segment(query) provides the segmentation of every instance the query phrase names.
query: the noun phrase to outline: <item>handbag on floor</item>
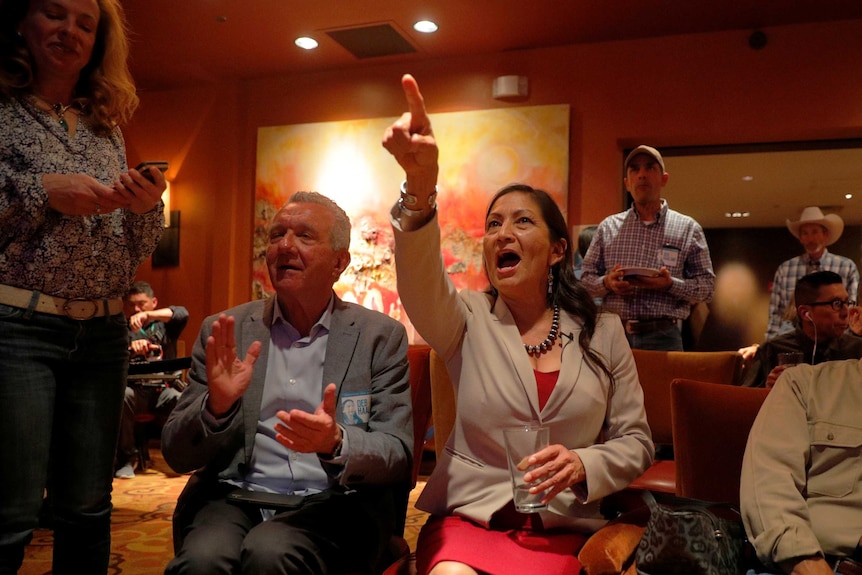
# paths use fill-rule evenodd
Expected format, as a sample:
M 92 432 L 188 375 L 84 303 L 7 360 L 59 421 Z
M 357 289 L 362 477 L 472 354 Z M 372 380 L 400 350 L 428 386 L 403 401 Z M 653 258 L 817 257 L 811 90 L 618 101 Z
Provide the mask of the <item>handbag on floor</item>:
M 681 498 L 671 498 L 672 505 L 660 505 L 650 491 L 643 491 L 643 497 L 650 510 L 650 516 L 636 552 L 636 567 L 639 575 L 739 575 L 742 571 L 745 532 L 740 518 L 734 509 L 737 519 L 728 519 L 717 515 L 710 508 L 720 507 L 724 509 L 732 509 L 728 505 Z

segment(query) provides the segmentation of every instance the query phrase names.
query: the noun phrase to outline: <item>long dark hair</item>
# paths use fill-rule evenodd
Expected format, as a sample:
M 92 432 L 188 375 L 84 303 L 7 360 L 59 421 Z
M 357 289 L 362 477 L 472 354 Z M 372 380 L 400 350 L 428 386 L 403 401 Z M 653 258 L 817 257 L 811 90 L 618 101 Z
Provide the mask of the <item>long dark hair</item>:
M 82 70 L 75 89 L 75 100 L 83 104 L 86 117 L 97 134 L 103 136 L 109 136 L 117 125 L 128 123 L 139 102 L 134 83 L 127 64 L 129 50 L 125 15 L 120 0 L 96 0 L 100 10 L 100 16 L 96 38 L 90 61 Z M 0 96 L 7 98 L 25 96 L 31 93 L 34 78 L 33 61 L 24 41 L 17 33 L 18 26 L 28 13 L 30 0 L 0 0 Z
M 592 297 L 575 276 L 573 264 L 573 248 L 566 221 L 556 203 L 546 191 L 523 184 L 510 184 L 497 192 L 489 204 L 486 214 L 486 220 L 497 200 L 510 193 L 523 193 L 532 198 L 539 207 L 543 218 L 549 230 L 550 241 L 554 243 L 565 240 L 565 253 L 563 258 L 551 268 L 553 279 L 553 287 L 547 298 L 548 307 L 557 305 L 581 321 L 582 327 L 578 340 L 579 346 L 593 371 L 599 370 L 605 374 L 614 385 L 614 377 L 604 357 L 590 348 L 591 339 L 595 332 L 598 310 Z M 496 297 L 498 291 L 491 285 L 487 292 Z

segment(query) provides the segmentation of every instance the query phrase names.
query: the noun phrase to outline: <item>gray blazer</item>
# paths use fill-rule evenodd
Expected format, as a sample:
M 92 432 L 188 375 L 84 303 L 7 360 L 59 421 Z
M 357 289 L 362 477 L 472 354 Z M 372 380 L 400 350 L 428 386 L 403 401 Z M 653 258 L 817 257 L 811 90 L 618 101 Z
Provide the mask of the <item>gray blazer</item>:
M 345 426 L 350 454 L 344 466 L 321 461 L 325 470 L 344 490 L 355 490 L 376 498 L 393 496 L 393 486 L 407 485 L 410 479 L 413 440 L 412 413 L 408 372 L 406 331 L 400 323 L 384 315 L 335 298 L 320 393 L 329 382 L 336 383 L 338 396 L 348 392 L 364 392 L 372 396 L 368 424 Z M 276 297 L 240 305 L 223 313 L 235 317 L 236 344 L 241 358 L 253 340 L 263 343 L 261 354 L 254 367 L 252 380 L 237 409 L 223 429 L 213 430 L 202 418 L 207 392 L 205 345 L 218 314 L 205 319 L 193 350 L 189 384 L 163 428 L 162 449 L 167 463 L 178 472 L 199 471 L 179 500 L 176 513 L 180 515 L 184 497 L 192 497 L 189 491 L 217 486 L 218 479 L 243 478 L 251 462 L 265 381 L 271 325 Z M 393 510 L 393 505 L 382 505 L 381 509 Z

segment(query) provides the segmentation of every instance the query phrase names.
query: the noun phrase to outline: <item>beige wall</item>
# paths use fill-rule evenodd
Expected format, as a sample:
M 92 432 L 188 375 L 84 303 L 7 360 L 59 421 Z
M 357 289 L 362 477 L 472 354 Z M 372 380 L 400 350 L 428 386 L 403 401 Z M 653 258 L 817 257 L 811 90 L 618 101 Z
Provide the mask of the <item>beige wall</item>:
M 746 42 L 750 30 L 516 52 L 409 64 L 385 64 L 204 86 L 168 92 L 141 93 L 142 105 L 126 132 L 130 166 L 145 158 L 170 160 L 174 207 L 182 211 L 180 267 L 152 270 L 146 262 L 138 276 L 152 282 L 162 302 L 187 305 L 193 315 L 185 338 L 190 343 L 203 316 L 249 299 L 256 132 L 262 126 L 401 115 L 405 108 L 398 78 L 407 71 L 419 79 L 430 113 L 520 105 L 569 104 L 571 108 L 571 157 L 568 213 L 571 224 L 594 223 L 622 208 L 621 150 L 645 142 L 660 147 L 862 137 L 862 82 L 858 55 L 862 54 L 862 21 L 766 29 L 769 41 L 765 50 L 753 51 Z M 503 74 L 526 75 L 530 81 L 530 99 L 516 105 L 491 99 L 491 80 Z M 393 182 L 391 193 L 395 200 L 398 182 Z

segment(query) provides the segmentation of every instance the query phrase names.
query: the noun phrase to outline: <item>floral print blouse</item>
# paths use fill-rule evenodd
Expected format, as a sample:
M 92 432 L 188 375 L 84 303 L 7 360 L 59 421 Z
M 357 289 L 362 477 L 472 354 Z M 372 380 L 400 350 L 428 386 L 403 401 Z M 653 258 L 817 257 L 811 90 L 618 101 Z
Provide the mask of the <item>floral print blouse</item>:
M 65 298 L 108 298 L 123 297 L 134 279 L 138 266 L 155 250 L 163 230 L 162 203 L 148 213 L 137 215 L 126 208 L 91 216 L 68 216 L 51 209 L 42 182 L 43 173 L 84 173 L 109 186 L 127 169 L 124 140 L 118 127 L 110 137 L 96 136 L 82 115 L 71 138 L 57 121 L 25 99 L 0 97 L 0 283 Z

